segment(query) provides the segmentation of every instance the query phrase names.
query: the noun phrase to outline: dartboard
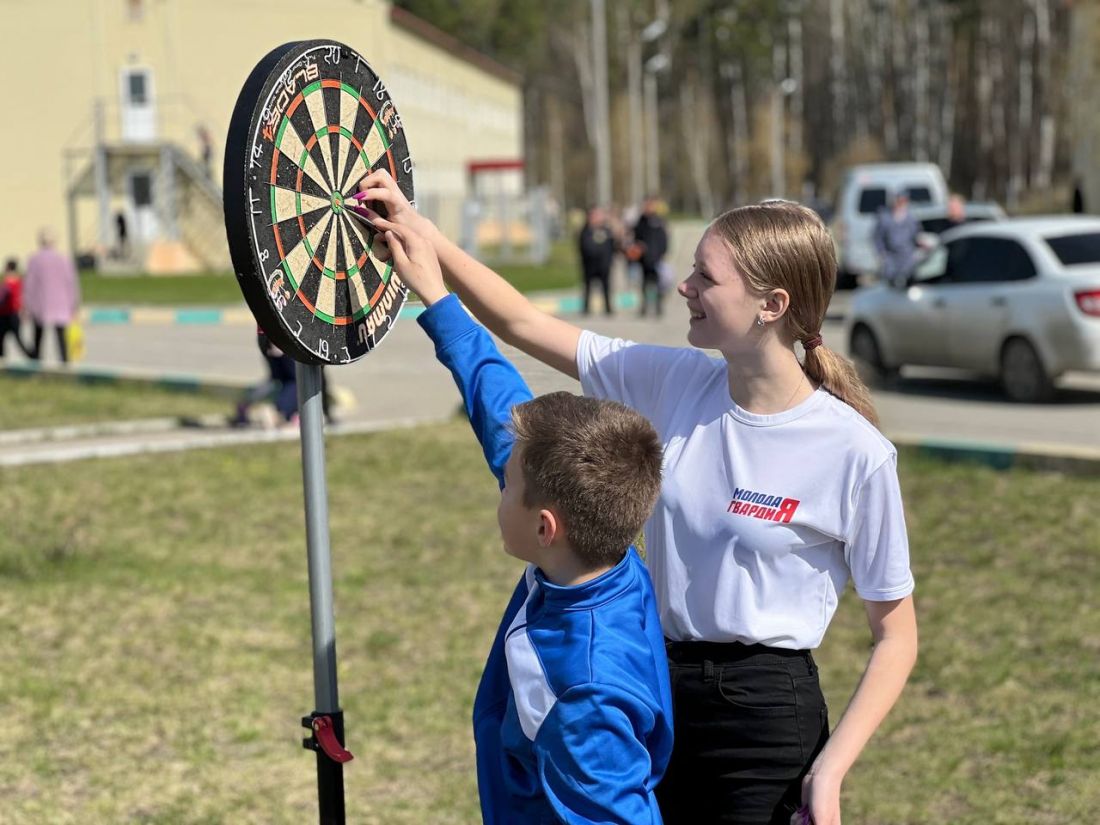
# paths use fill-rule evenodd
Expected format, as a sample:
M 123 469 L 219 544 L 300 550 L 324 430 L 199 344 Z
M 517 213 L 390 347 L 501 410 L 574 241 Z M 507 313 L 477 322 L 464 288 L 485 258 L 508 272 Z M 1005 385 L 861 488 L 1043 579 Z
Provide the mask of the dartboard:
M 226 142 L 224 177 L 225 225 L 235 272 L 245 298 L 259 324 L 273 342 L 299 362 L 335 365 L 354 361 L 375 347 L 392 327 L 408 292 L 377 244 L 373 228 L 348 207 L 360 179 L 374 169 L 388 169 L 409 201 L 413 200 L 412 162 L 400 118 L 386 86 L 358 52 L 330 39 L 286 43 L 265 56 L 248 77 L 236 102 Z

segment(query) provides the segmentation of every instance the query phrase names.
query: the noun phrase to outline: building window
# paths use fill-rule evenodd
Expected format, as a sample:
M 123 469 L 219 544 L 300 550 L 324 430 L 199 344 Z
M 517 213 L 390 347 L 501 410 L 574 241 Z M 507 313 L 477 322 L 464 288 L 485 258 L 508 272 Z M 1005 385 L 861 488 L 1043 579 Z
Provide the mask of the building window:
M 127 102 L 132 105 L 144 105 L 148 103 L 148 91 L 147 76 L 145 72 L 137 71 L 128 72 L 127 79 Z
M 145 4 L 144 0 L 126 0 L 127 14 L 129 22 L 141 22 L 144 16 L 144 10 Z

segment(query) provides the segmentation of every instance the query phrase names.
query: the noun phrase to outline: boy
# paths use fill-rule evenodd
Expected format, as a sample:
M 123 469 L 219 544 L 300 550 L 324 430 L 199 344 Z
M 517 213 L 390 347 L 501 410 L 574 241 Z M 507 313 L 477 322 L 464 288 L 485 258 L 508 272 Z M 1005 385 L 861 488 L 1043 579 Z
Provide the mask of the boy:
M 672 748 L 672 709 L 664 642 L 649 575 L 631 544 L 650 513 L 659 491 L 662 454 L 657 435 L 647 420 L 623 405 L 560 392 L 534 399 L 515 368 L 499 352 L 487 332 L 447 293 L 432 246 L 409 230 L 380 220 L 399 274 L 428 307 L 417 320 L 435 343 L 437 357 L 453 374 L 490 467 L 502 488 L 498 519 L 506 552 L 529 563 L 502 618 L 475 700 L 474 719 L 479 793 L 485 823 L 661 823 L 654 790 L 666 767 Z

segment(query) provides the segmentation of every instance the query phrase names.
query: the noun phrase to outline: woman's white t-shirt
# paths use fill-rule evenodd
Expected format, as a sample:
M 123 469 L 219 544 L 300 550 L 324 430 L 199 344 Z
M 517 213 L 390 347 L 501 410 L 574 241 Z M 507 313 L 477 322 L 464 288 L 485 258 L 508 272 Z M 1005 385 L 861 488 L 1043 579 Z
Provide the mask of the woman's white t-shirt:
M 730 399 L 725 361 L 694 349 L 643 345 L 583 332 L 576 359 L 585 395 L 618 400 L 650 418 L 664 445 L 664 473 L 661 496 L 645 528 L 645 548 L 665 635 L 672 640 L 738 641 L 794 649 L 818 647 L 850 576 L 862 599 L 885 602 L 909 595 L 914 587 L 893 445 L 855 410 L 821 388 L 795 407 L 775 415 L 756 415 L 743 410 Z

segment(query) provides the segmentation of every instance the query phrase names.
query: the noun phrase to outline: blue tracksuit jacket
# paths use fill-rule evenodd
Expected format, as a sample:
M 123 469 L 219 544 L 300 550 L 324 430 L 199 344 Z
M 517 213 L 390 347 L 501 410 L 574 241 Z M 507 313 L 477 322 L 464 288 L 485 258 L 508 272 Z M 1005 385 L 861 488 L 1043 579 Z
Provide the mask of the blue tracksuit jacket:
M 596 579 L 574 587 L 556 586 L 531 564 L 518 584 L 501 621 L 473 705 L 478 781 L 484 823 L 495 825 L 525 825 L 537 823 L 661 823 L 654 788 L 666 769 L 673 742 L 672 707 L 664 642 L 649 574 L 632 547 L 618 565 Z M 503 470 L 514 443 L 508 425 L 512 406 L 530 399 L 531 393 L 513 366 L 501 355 L 488 333 L 468 316 L 453 294 L 429 308 L 417 319 L 435 343 L 437 357 L 452 372 L 492 472 L 503 488 Z

